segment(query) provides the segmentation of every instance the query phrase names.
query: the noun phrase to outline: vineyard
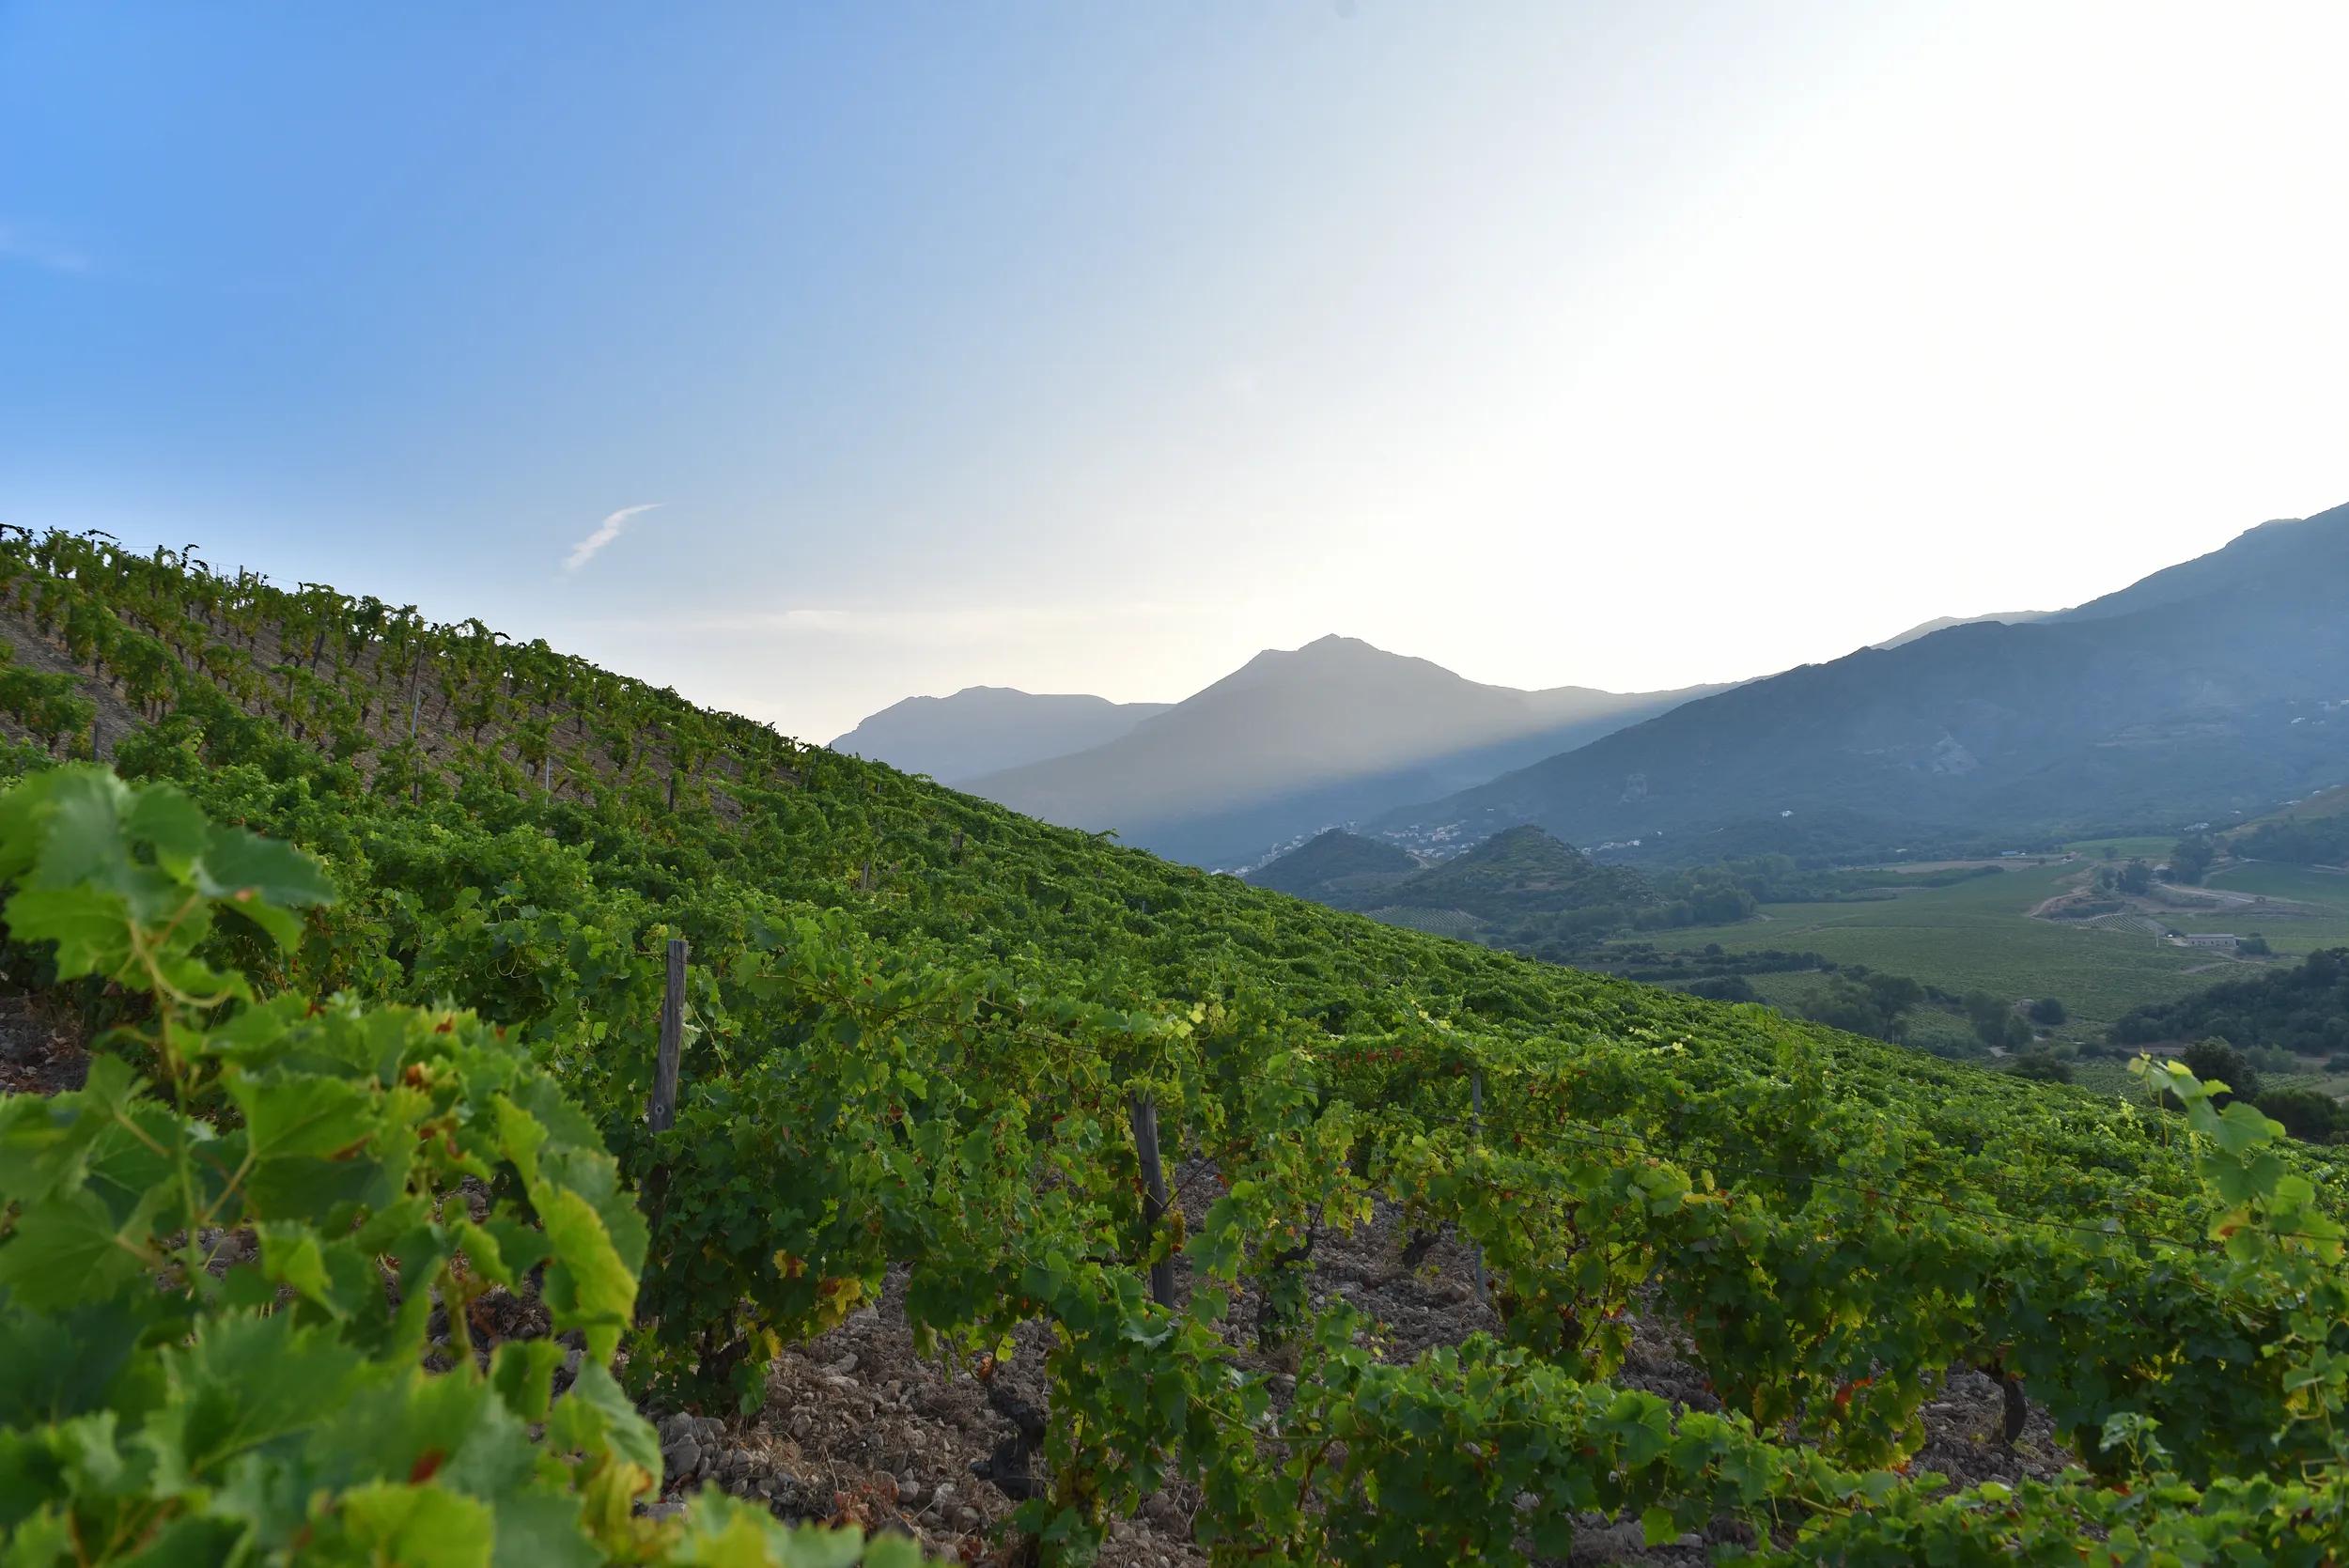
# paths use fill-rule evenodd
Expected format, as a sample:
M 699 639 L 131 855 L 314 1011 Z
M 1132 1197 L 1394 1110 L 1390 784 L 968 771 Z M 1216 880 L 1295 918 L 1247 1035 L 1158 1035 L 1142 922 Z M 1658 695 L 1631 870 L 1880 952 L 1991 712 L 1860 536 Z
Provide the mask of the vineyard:
M 842 1562 L 910 1554 L 905 1540 L 797 1532 L 710 1488 L 682 1516 L 655 1516 L 662 1451 L 645 1412 L 753 1413 L 773 1360 L 893 1292 L 921 1348 L 988 1387 L 1034 1372 L 1045 1396 L 1020 1427 L 1032 1473 L 998 1560 L 1082 1562 L 1149 1497 L 1182 1488 L 1197 1546 L 1231 1565 L 1555 1560 L 1601 1526 L 1751 1562 L 2342 1562 L 2349 1546 L 2349 1304 L 2340 1161 L 2170 1066 L 2141 1065 L 2141 1099 L 2123 1104 L 1346 915 L 1043 825 L 469 624 L 54 533 L 0 541 L 0 719 L 13 786 L 0 801 L 5 989 L 69 1017 L 90 1048 L 86 1086 L 0 1104 L 0 1561 Z M 1377 1218 L 1470 1248 L 1498 1330 L 1400 1356 L 1324 1264 L 1333 1241 Z M 2052 1426 L 2070 1462 L 2054 1475 L 1957 1486 L 1913 1462 L 1952 1373 L 1985 1374 Z M 675 1125 L 647 1121 L 670 940 L 691 951 Z M 1641 1327 L 1668 1328 L 1706 1393 L 1674 1402 L 1620 1381 Z M 1203 1210 L 1165 1207 L 1149 1179 L 1160 1164 L 1212 1173 Z

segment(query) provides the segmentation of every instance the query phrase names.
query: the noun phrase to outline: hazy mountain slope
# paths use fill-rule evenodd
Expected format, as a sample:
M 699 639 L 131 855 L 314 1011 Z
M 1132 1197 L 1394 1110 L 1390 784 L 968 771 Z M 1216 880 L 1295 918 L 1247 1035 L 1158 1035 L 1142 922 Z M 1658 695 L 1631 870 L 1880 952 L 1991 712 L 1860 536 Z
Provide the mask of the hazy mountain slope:
M 1428 661 L 1384 652 L 1360 641 L 1332 636 L 1293 651 L 1268 650 L 1230 675 L 1115 739 L 1084 752 L 969 781 L 972 792 L 1045 820 L 1093 831 L 1115 829 L 1125 842 L 1211 866 L 1246 863 L 1284 841 L 1476 782 L 1666 710 L 1689 693 L 1619 694 L 1575 688 L 1525 691 L 1470 682 Z
M 2021 624 L 2048 618 L 2052 613 L 2042 611 L 1996 613 L 1968 617 L 1949 616 L 1937 617 L 1910 628 L 1891 637 L 1869 645 L 1880 651 L 1895 648 L 1951 628 L 1986 623 Z
M 2051 617 L 2067 621 L 2111 619 L 2241 590 L 2263 592 L 2303 570 L 2336 571 L 2349 550 L 2349 504 L 2305 519 L 2271 520 L 2249 529 L 2219 550 L 2157 571 L 2124 588 Z
M 2243 826 L 2255 829 L 2278 822 L 2329 820 L 2349 815 L 2349 784 L 2339 787 L 2322 791 L 2293 801 L 2263 817 Z
M 1172 705 L 1158 703 L 1115 704 L 1095 695 L 1034 694 L 1009 688 L 973 686 L 946 697 L 912 696 L 869 717 L 831 743 L 831 749 L 953 783 L 1093 747 L 1128 733 L 1138 722 L 1162 712 Z
M 1895 823 L 1956 824 L 1999 831 L 2224 816 L 2349 779 L 2349 506 L 2302 521 L 2263 525 L 2224 549 L 2071 612 L 2031 624 L 1959 626 L 1891 649 L 1872 649 L 1736 688 L 1426 806 L 1393 812 L 1375 825 L 1406 839 L 1477 835 L 1530 821 L 1581 843 L 1699 832 L 1735 823 L 1832 807 Z

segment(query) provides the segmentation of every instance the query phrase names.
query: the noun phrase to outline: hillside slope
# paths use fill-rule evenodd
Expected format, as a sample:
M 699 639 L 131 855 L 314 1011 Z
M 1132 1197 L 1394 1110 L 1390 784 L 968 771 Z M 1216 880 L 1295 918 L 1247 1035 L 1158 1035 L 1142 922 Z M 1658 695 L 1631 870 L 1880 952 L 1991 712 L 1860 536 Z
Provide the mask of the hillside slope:
M 1655 894 L 1641 876 L 1625 867 L 1602 865 L 1537 827 L 1520 826 L 1499 833 L 1461 854 L 1426 868 L 1385 892 L 1386 902 L 1407 907 L 1460 909 L 1489 923 L 1595 909 L 1612 909 L 1654 902 Z
M 2244 824 L 2225 837 L 2231 852 L 2248 859 L 2349 869 L 2349 784 L 2297 799 L 2275 813 Z M 2349 709 L 2349 699 L 2344 699 L 2335 710 Z
M 1245 875 L 1251 884 L 1338 908 L 1360 908 L 1362 897 L 1376 898 L 1380 892 L 1419 871 L 1422 862 L 1392 845 L 1333 828 Z
M 1193 863 L 1220 866 L 1248 864 L 1286 841 L 1483 779 L 1655 715 L 1703 691 L 1625 694 L 1572 687 L 1529 692 L 1470 682 L 1424 660 L 1393 655 L 1356 640 L 1331 636 L 1292 651 L 1267 650 L 1236 672 L 1112 741 L 1082 753 L 969 781 L 972 791 L 1042 819 L 1091 831 L 1115 830 L 1123 840 Z
M 1872 649 L 1736 688 L 1425 806 L 1396 810 L 1375 826 L 1408 842 L 1447 833 L 1470 836 L 1530 821 L 1579 843 L 1668 834 L 1695 853 L 1705 833 L 1735 824 L 1834 809 L 1901 826 L 1933 825 L 2013 832 L 2211 819 L 2265 811 L 2280 799 L 2341 783 L 2349 765 L 2349 506 L 2303 520 L 2263 525 L 2217 551 L 2072 611 L 2033 623 L 1959 625 L 1890 649 Z
M 2349 1515 L 2337 1346 L 2298 1325 L 2349 1322 L 2349 1282 L 2306 1242 L 2341 1213 L 2340 1158 L 2196 1104 L 2191 1143 L 2167 1117 L 1806 1026 L 1394 929 L 1046 825 L 564 657 L 309 585 L 296 593 L 81 538 L 0 539 L 0 608 L 54 667 L 0 680 L 1 771 L 100 745 L 142 796 L 91 772 L 64 776 L 33 838 L 11 824 L 12 920 L 55 919 L 61 890 L 123 950 L 123 921 L 178 942 L 138 975 L 212 1032 L 195 1070 L 260 1114 L 204 1141 L 230 1187 L 284 1193 L 275 1155 L 344 1149 L 328 1066 L 412 1134 L 351 1168 L 391 1166 L 416 1146 L 494 1192 L 526 1190 L 568 1259 L 538 1279 L 539 1233 L 425 1209 L 399 1183 L 303 1193 L 333 1226 L 327 1262 L 263 1235 L 254 1301 L 279 1307 L 274 1332 L 397 1332 L 515 1434 L 563 1377 L 625 1421 L 624 1394 L 666 1416 L 599 1498 L 616 1529 L 653 1484 L 734 1487 L 777 1514 L 899 1528 L 961 1556 L 1081 1562 L 1123 1529 L 1118 1568 L 1239 1542 L 1298 1563 L 1499 1558 L 1521 1539 L 1653 1562 L 1782 1535 L 1805 1560 L 2000 1560 L 2129 1528 L 2165 1552 L 2228 1543 L 2241 1560 L 2282 1560 Z M 16 1344 L 77 1345 L 39 1313 L 78 1304 L 77 1260 L 125 1291 L 156 1272 L 95 1196 L 0 1235 L 0 1324 Z M 145 1156 L 119 1062 L 100 1078 L 98 1142 L 63 1146 L 45 1103 L 0 1105 L 22 1166 L 43 1181 L 158 1176 L 194 1211 L 209 1184 Z M 81 1377 L 30 1414 L 34 1454 L 97 1457 L 20 1467 L 18 1494 L 131 1473 L 107 1414 L 52 1428 Z M 101 1027 L 147 1022 L 117 985 L 85 983 L 21 930 L 0 954 L 0 981 Z M 2027 1418 L 2036 1466 L 1949 1421 L 1949 1369 L 1997 1364 Z M 336 895 L 246 904 L 256 851 L 190 817 L 306 846 Z M 1456 1273 L 1463 1237 L 1480 1249 L 1487 1313 L 1434 1324 L 1408 1281 L 1440 1242 Z M 647 1116 L 669 962 L 682 959 L 675 1126 Z M 958 1442 L 913 1472 L 904 1415 L 912 1397 L 957 1416 Z M 439 1448 L 401 1456 L 377 1498 L 474 1471 Z M 758 1473 L 703 1461 L 717 1437 L 766 1407 Z M 456 1250 L 474 1309 L 441 1315 L 416 1283 Z M 476 1109 L 412 1126 L 456 1071 L 482 1075 Z M 57 701 L 50 678 L 111 692 L 123 730 Z M 1952 1499 L 1928 1469 L 2044 1485 Z M 118 1316 L 87 1328 L 154 1344 L 186 1320 Z M 247 1383 L 230 1366 L 202 1394 L 226 1431 Z M 192 919 L 178 882 L 271 921 Z M 1184 1229 L 1142 1199 L 1158 1149 Z M 209 964 L 249 974 L 265 1001 L 241 1012 Z M 2114 1423 L 2163 1434 L 2158 1451 L 2100 1447 Z M 2127 1469 L 2128 1489 L 2063 1467 L 2080 1457 Z M 377 1028 L 361 1012 L 404 1001 L 428 1010 Z M 587 1328 L 575 1358 L 545 1328 Z M 464 1370 L 498 1341 L 494 1379 Z
M 1009 688 L 973 686 L 945 697 L 911 696 L 870 716 L 831 742 L 831 749 L 952 784 L 1084 750 L 1113 740 L 1173 705 L 1161 703 L 1119 704 L 1088 694 L 1035 694 Z

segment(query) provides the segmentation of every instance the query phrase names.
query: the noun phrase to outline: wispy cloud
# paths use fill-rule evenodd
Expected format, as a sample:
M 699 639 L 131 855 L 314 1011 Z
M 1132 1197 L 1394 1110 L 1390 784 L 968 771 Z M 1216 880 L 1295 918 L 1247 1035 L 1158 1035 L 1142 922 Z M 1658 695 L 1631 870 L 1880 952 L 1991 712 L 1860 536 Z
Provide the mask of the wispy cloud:
M 605 517 L 596 529 L 574 545 L 563 567 L 565 572 L 576 572 L 619 536 L 630 519 L 665 504 L 654 503 L 623 507 Z
M 922 646 L 950 646 L 1005 638 L 1025 639 L 1068 635 L 1096 636 L 1107 629 L 1197 615 L 1198 606 L 1174 603 L 1118 602 L 1093 604 L 991 604 L 969 606 L 799 607 L 771 611 L 704 613 L 682 621 L 676 617 L 603 616 L 573 624 L 601 631 L 655 632 L 691 640 L 804 636 L 880 640 Z
M 78 274 L 91 272 L 92 262 L 84 252 L 35 227 L 0 219 L 0 257 L 24 262 L 54 272 Z

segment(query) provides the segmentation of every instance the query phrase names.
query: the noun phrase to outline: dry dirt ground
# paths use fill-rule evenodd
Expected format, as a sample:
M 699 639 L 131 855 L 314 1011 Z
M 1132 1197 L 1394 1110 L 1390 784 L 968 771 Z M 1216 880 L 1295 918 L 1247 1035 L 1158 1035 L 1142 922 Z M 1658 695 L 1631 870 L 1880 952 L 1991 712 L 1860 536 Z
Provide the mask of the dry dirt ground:
M 771 1371 L 767 1408 L 754 1420 L 729 1423 L 680 1415 L 662 1422 L 670 1500 L 708 1483 L 767 1501 L 785 1517 L 841 1519 L 914 1534 L 932 1554 L 965 1561 L 1002 1560 L 1006 1522 L 1029 1467 L 1002 1462 L 1019 1448 L 1014 1414 L 1034 1414 L 1045 1402 L 1041 1365 L 1049 1343 L 1040 1325 L 1022 1330 L 1017 1353 L 994 1374 L 994 1398 L 969 1367 L 916 1357 L 904 1315 L 902 1281 L 893 1277 L 881 1299 L 828 1334 L 785 1354 Z M 1408 1235 L 1396 1213 L 1383 1207 L 1354 1235 L 1325 1234 L 1315 1253 L 1316 1296 L 1343 1296 L 1381 1326 L 1379 1353 L 1396 1362 L 1499 1326 L 1474 1295 L 1469 1255 L 1447 1236 L 1411 1267 L 1402 1258 Z M 2055 1474 L 2067 1462 L 2041 1411 L 2031 1409 L 2023 1436 L 2011 1450 L 2000 1441 L 2005 1399 L 1999 1384 L 1980 1372 L 1954 1369 L 1939 1397 L 1923 1411 L 1929 1440 L 1914 1463 L 1965 1483 Z M 1207 1560 L 1190 1533 L 1198 1498 L 1178 1484 L 1112 1526 L 1102 1560 L 1112 1568 L 1190 1568 Z M 1715 1545 L 1747 1539 L 1732 1525 L 1647 1550 L 1638 1522 L 1590 1517 L 1581 1521 L 1569 1564 L 1695 1565 L 1708 1561 Z M 1687 1408 L 1719 1408 L 1674 1336 L 1652 1321 L 1641 1321 L 1621 1381 Z M 1215 1188 L 1197 1166 L 1178 1173 L 1177 1200 L 1197 1215 Z M 1242 1345 L 1254 1304 L 1242 1296 L 1230 1316 L 1230 1337 Z M 1241 1347 L 1241 1363 L 1277 1374 L 1277 1367 Z M 992 1478 L 1010 1471 L 1009 1493 Z
M 51 1094 L 81 1088 L 86 1077 L 86 1061 L 78 1026 L 68 1018 L 54 1016 L 28 998 L 0 996 L 0 1094 L 26 1093 Z

